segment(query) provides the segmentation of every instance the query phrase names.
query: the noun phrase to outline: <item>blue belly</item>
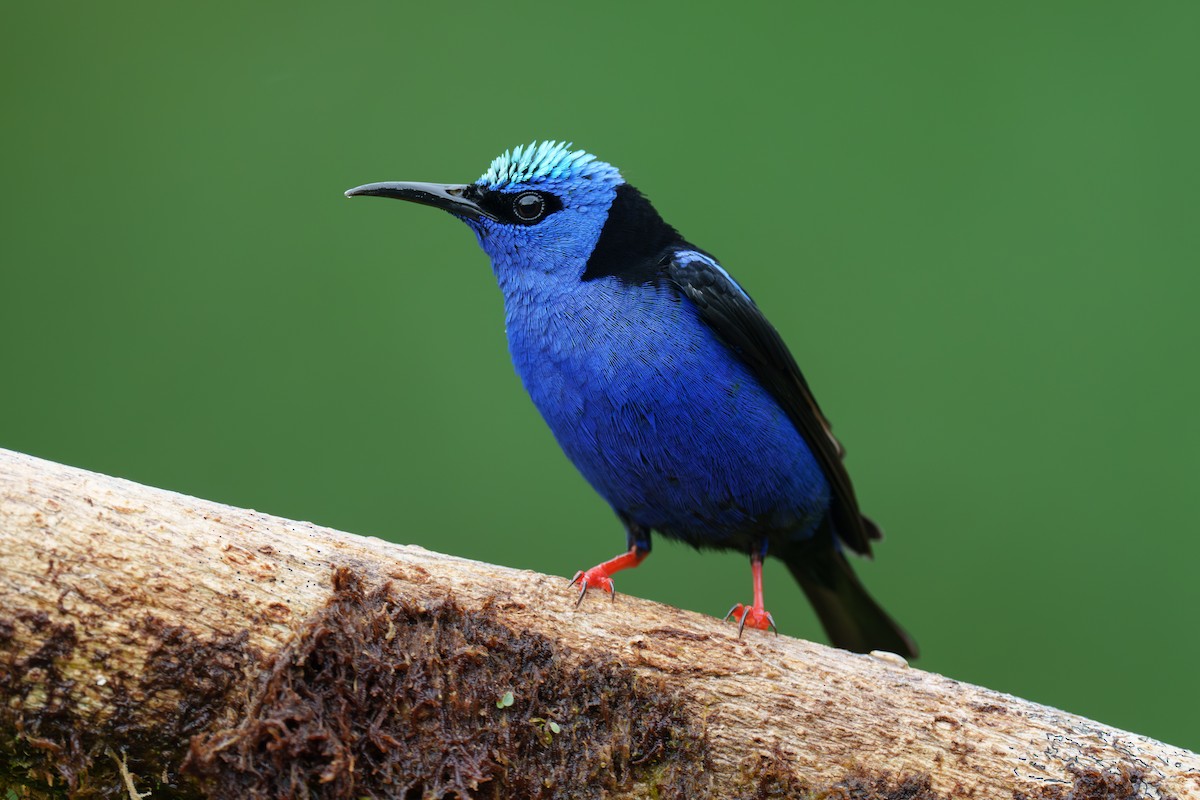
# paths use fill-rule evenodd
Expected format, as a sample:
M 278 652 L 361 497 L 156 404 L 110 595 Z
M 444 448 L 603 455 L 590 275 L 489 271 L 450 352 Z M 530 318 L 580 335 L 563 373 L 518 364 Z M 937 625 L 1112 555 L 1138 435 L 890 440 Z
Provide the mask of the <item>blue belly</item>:
M 830 492 L 825 476 L 783 409 L 697 315 L 691 303 L 665 289 L 629 291 L 614 282 L 577 283 L 570 296 L 547 304 L 544 298 L 506 297 L 509 342 L 515 368 L 562 448 L 593 487 L 618 511 L 640 525 L 699 546 L 747 548 L 763 538 L 776 543 L 809 537 L 828 509 Z M 570 309 L 572 313 L 548 312 L 546 308 Z

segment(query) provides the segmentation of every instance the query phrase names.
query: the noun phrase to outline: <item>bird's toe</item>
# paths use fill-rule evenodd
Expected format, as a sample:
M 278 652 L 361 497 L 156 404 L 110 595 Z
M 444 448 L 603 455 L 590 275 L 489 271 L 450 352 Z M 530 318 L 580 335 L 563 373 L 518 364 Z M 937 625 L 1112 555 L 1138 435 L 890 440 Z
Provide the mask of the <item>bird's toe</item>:
M 744 605 L 739 603 L 734 605 L 725 616 L 724 620 L 734 619 L 739 625 L 739 638 L 746 627 L 765 631 L 772 630 L 777 631 L 773 618 L 762 606 Z
M 612 579 L 608 572 L 601 565 L 590 569 L 578 572 L 570 582 L 571 586 L 579 585 L 580 589 L 576 602 L 576 606 L 580 605 L 590 589 L 596 589 L 610 594 L 615 600 L 615 587 Z

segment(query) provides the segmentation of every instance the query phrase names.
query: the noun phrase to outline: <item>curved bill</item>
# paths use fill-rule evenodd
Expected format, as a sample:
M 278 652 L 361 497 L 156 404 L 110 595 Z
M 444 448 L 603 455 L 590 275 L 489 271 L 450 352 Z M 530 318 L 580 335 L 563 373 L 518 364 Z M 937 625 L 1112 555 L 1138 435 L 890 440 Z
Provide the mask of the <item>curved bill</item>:
M 469 185 L 451 185 L 416 182 L 379 182 L 362 185 L 345 191 L 345 197 L 368 196 L 386 197 L 410 201 L 442 209 L 457 216 L 473 219 L 484 217 L 496 219 L 493 215 L 484 210 L 474 201 L 465 196 Z

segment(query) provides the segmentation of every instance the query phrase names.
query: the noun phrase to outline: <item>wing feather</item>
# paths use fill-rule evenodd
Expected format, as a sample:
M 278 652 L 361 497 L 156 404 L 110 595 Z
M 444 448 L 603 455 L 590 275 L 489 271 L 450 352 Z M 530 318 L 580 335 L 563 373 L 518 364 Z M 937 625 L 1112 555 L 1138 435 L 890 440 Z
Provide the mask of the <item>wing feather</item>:
M 853 550 L 864 555 L 870 555 L 870 541 L 882 536 L 877 526 L 861 514 L 851 481 L 843 463 L 845 450 L 833 435 L 831 425 L 821 410 L 796 362 L 780 336 L 749 296 L 714 260 L 698 251 L 675 251 L 665 263 L 667 277 L 674 286 L 696 306 L 701 317 L 727 346 L 748 365 L 756 376 L 782 406 L 818 461 L 830 483 L 832 494 L 831 512 L 838 535 Z

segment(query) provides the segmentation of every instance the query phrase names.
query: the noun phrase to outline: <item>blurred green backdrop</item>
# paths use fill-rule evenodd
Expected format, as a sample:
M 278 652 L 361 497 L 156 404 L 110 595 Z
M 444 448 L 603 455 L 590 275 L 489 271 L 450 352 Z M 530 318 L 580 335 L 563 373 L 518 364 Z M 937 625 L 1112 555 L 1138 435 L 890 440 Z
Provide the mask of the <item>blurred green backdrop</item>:
M 923 645 L 922 666 L 1200 750 L 1196 483 L 1200 475 L 1197 354 L 1200 4 L 825 4 L 733 13 L 725 6 L 379 4 L 10 3 L 0 39 L 3 66 L 0 445 L 165 488 L 489 561 L 568 575 L 622 549 L 621 526 L 563 458 L 507 362 L 499 293 L 469 230 L 442 213 L 395 203 L 345 201 L 344 188 L 375 179 L 473 181 L 500 150 L 536 137 L 567 138 L 618 166 L 684 234 L 722 258 L 784 333 L 843 439 L 865 509 L 889 532 L 874 563 L 858 563 L 867 583 Z M 693 552 L 661 541 L 650 562 L 619 579 L 622 591 L 718 615 L 750 593 L 744 557 Z M 768 603 L 786 633 L 821 639 L 814 617 L 781 566 L 768 566 Z

